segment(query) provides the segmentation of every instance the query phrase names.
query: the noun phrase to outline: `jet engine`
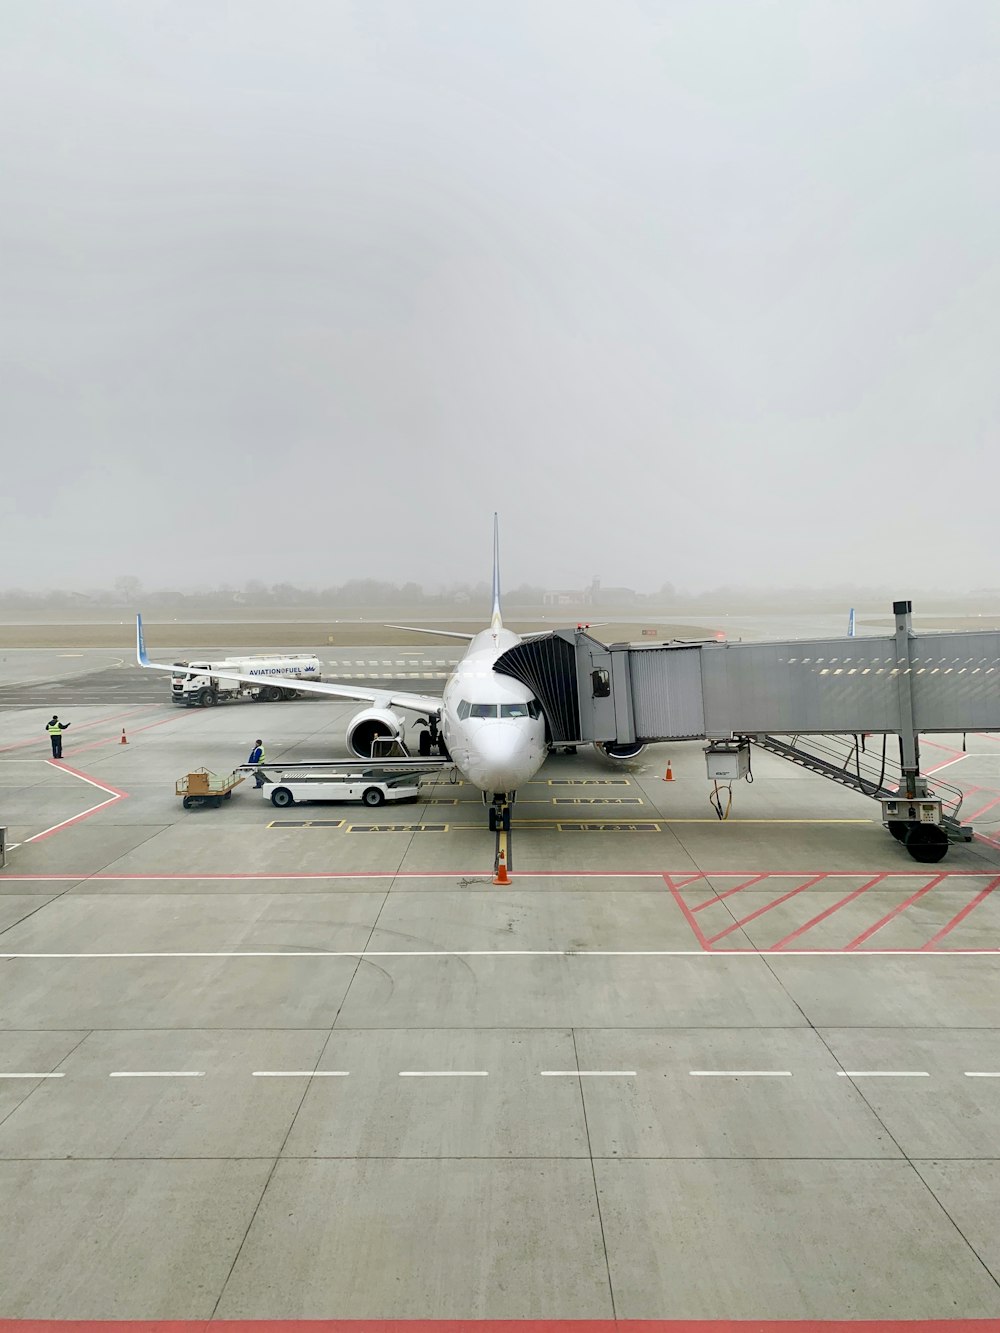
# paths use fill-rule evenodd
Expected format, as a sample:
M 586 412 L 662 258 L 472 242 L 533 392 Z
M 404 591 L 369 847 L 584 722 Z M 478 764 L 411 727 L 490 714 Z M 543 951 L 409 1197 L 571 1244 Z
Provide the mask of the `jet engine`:
M 595 748 L 609 759 L 616 761 L 627 761 L 637 758 L 646 748 L 645 743 L 635 742 L 627 743 L 595 742 Z
M 352 718 L 347 728 L 346 739 L 348 747 L 357 757 L 366 759 L 372 757 L 375 740 L 382 738 L 405 740 L 405 721 L 387 709 L 371 708 L 361 711 Z

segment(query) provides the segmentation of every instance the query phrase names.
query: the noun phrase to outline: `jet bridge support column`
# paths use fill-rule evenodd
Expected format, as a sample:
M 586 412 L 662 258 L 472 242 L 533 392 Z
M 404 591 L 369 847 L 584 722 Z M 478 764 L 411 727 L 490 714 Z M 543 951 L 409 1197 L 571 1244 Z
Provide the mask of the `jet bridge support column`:
M 927 796 L 927 781 L 920 774 L 918 736 L 914 726 L 911 655 L 910 651 L 912 603 L 908 600 L 893 602 L 895 621 L 895 647 L 900 730 L 901 794 L 911 799 Z

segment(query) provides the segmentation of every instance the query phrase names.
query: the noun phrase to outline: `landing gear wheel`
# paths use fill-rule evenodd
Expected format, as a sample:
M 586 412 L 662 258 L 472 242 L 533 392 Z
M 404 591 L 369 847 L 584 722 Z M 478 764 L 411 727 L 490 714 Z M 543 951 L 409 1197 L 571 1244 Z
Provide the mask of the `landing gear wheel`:
M 905 842 L 908 827 L 907 823 L 900 821 L 889 821 L 887 825 L 888 830 L 895 840 L 901 842 Z
M 443 738 L 439 736 L 437 744 L 439 755 L 446 760 L 450 760 L 451 758 L 450 754 L 446 746 Z
M 424 730 L 420 732 L 418 744 L 418 753 L 421 758 L 427 758 L 431 756 L 432 748 L 432 743 L 429 731 Z
M 909 855 L 915 860 L 922 863 L 936 863 L 942 860 L 948 851 L 948 839 L 945 830 L 936 825 L 913 824 L 909 826 L 904 839 L 904 844 Z
M 380 789 L 372 787 L 365 790 L 362 796 L 362 800 L 365 805 L 369 807 L 377 807 L 383 804 L 385 799 L 383 792 Z

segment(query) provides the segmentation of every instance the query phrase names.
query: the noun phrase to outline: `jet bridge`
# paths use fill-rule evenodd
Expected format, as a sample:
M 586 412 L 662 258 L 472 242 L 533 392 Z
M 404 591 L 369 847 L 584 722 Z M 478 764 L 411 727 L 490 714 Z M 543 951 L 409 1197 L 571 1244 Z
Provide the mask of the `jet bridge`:
M 894 602 L 895 632 L 877 636 L 762 642 L 714 642 L 653 645 L 603 644 L 583 630 L 565 630 L 517 645 L 498 658 L 494 669 L 517 678 L 533 690 L 543 707 L 552 744 L 598 743 L 611 757 L 628 758 L 649 742 L 704 738 L 710 757 L 745 752 L 750 742 L 881 801 L 885 824 L 917 860 L 940 860 L 950 841 L 971 839 L 971 830 L 958 820 L 961 793 L 939 782 L 931 792 L 919 769 L 919 733 L 1000 730 L 1000 632 L 988 631 L 915 634 L 911 626 L 911 602 Z M 842 747 L 830 756 L 830 742 L 873 734 L 899 736 L 899 765 L 861 763 L 858 740 L 845 759 Z M 730 776 L 741 775 L 735 763 Z

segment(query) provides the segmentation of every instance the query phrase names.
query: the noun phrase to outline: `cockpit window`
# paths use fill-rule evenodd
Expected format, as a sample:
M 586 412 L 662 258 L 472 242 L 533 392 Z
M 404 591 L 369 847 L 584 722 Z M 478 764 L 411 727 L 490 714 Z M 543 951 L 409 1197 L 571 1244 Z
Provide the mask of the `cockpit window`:
M 463 700 L 459 702 L 457 712 L 460 720 L 465 720 L 470 716 L 471 705 L 468 701 Z
M 470 716 L 473 718 L 496 718 L 498 714 L 498 705 L 486 703 L 472 703 L 470 706 Z
M 529 716 L 528 707 L 527 703 L 520 702 L 511 704 L 500 704 L 500 714 L 501 718 L 525 718 Z

